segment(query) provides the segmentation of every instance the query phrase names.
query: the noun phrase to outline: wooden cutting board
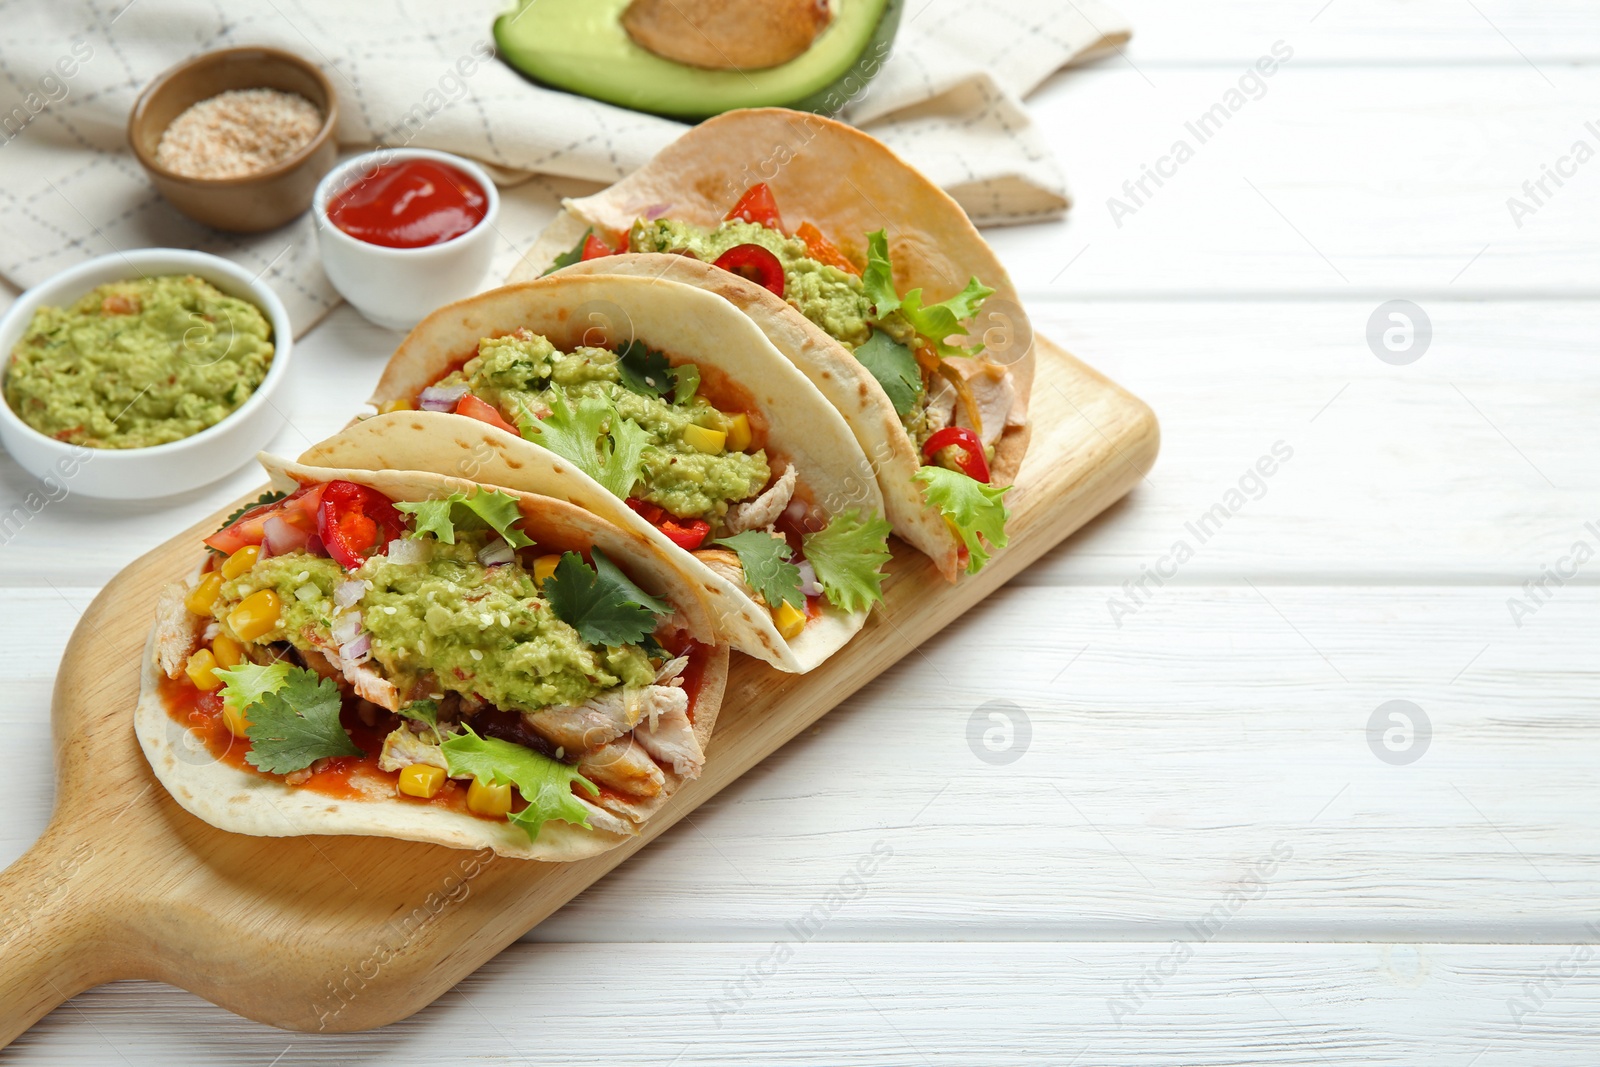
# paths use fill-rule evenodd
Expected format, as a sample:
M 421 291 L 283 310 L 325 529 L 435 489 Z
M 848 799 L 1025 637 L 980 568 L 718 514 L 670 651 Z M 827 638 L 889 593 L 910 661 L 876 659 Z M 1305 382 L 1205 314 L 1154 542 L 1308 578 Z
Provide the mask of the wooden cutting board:
M 57 677 L 52 708 L 58 794 L 52 820 L 38 842 L 0 877 L 0 1047 L 78 991 L 115 979 L 144 978 L 172 983 L 249 1018 L 294 1030 L 352 1031 L 385 1025 L 423 1008 L 528 930 L 1043 554 L 1133 487 L 1155 461 L 1159 440 L 1157 421 L 1147 405 L 1041 338 L 1031 406 L 1033 440 L 1009 502 L 1011 543 L 977 576 L 949 586 L 917 553 L 897 544 L 883 605 L 847 647 L 807 676 L 785 675 L 736 653 L 704 776 L 683 789 L 634 842 L 588 861 L 559 865 L 510 860 L 430 845 L 364 837 L 255 838 L 218 831 L 181 810 L 156 781 L 135 739 L 131 718 L 157 590 L 195 565 L 199 539 L 214 530 L 230 508 L 173 538 L 123 570 L 93 601 L 71 637 Z

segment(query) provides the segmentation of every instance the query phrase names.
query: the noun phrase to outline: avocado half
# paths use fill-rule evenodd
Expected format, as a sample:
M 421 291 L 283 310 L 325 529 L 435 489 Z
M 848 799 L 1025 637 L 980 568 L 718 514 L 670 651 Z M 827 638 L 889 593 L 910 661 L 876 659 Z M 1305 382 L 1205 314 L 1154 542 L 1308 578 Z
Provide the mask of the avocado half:
M 537 82 L 627 108 L 692 121 L 740 108 L 778 106 L 832 115 L 859 94 L 887 59 L 900 17 L 903 0 L 833 0 L 834 18 L 804 53 L 787 63 L 761 70 L 721 71 L 701 69 L 662 58 L 634 43 L 622 26 L 621 17 L 630 0 L 519 0 L 518 7 L 496 18 L 494 36 L 500 57 Z

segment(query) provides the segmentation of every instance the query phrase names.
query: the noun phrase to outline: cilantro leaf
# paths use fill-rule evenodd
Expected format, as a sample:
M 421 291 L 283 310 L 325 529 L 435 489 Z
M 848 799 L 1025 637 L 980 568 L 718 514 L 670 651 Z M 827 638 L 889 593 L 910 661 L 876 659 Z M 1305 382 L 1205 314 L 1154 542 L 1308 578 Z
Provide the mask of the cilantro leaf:
M 214 672 L 217 678 L 223 682 L 221 693 L 224 702 L 241 712 L 260 701 L 264 695 L 280 689 L 287 683 L 292 666 L 289 662 L 278 661 L 264 666 L 244 661 L 231 668 L 217 668 Z
M 868 262 L 862 277 L 864 295 L 871 304 L 871 313 L 874 318 L 881 319 L 900 306 L 901 300 L 894 287 L 885 229 L 867 234 L 868 246 Z
M 470 531 L 493 529 L 515 548 L 526 547 L 535 543 L 516 527 L 522 517 L 517 499 L 508 493 L 476 487 L 471 495 L 459 491 L 441 499 L 413 502 L 396 502 L 396 510 L 413 515 L 415 520 L 410 535 L 413 539 L 431 532 L 441 543 L 454 544 L 456 530 Z
M 528 806 L 524 810 L 508 815 L 508 820 L 522 828 L 534 841 L 547 821 L 557 820 L 588 828 L 588 813 L 581 801 L 573 794 L 572 785 L 577 784 L 593 795 L 598 795 L 599 788 L 583 776 L 573 767 L 517 744 L 496 738 L 484 738 L 463 724 L 463 732 L 444 741 L 441 746 L 450 776 L 470 775 L 487 784 L 513 784 Z
M 774 608 L 781 602 L 786 602 L 797 608 L 804 608 L 804 597 L 800 591 L 801 577 L 798 567 L 792 561 L 792 549 L 785 540 L 759 530 L 752 530 L 716 540 L 712 543 L 729 548 L 737 554 L 744 573 L 744 581 Z
M 623 385 L 631 391 L 648 396 L 660 397 L 674 388 L 675 380 L 672 367 L 662 352 L 650 348 L 635 338 L 618 351 L 618 367 Z
M 565 553 L 541 588 L 558 617 L 573 627 L 587 643 L 614 647 L 636 643 L 655 629 L 657 617 L 671 612 L 671 605 L 646 593 L 625 576 L 599 548 L 591 551 L 595 566 L 590 568 L 576 552 Z
M 855 349 L 854 356 L 878 381 L 891 401 L 898 415 L 904 419 L 925 391 L 920 369 L 911 350 L 895 341 L 887 333 L 874 329 L 869 340 Z
M 650 441 L 648 432 L 631 420 L 621 416 L 610 399 L 590 396 L 580 397 L 575 410 L 558 390 L 552 396 L 550 415 L 527 426 L 528 438 L 568 460 L 617 497 L 626 498 L 639 478 L 644 448 Z
M 893 557 L 886 542 L 892 527 L 885 519 L 875 514 L 869 519 L 862 519 L 859 510 L 853 510 L 834 516 L 823 530 L 803 535 L 802 542 L 804 555 L 811 563 L 824 594 L 831 603 L 848 612 L 864 610 L 882 599 L 882 566 Z
M 337 685 L 330 679 L 324 679 L 309 670 L 293 667 L 281 688 L 263 694 L 246 709 L 239 709 L 249 717 L 246 733 L 252 748 L 246 756 L 247 762 L 268 773 L 283 774 L 304 769 L 321 757 L 362 755 L 340 724 L 341 697 Z
M 901 304 L 902 314 L 919 334 L 933 341 L 936 350 L 941 357 L 970 357 L 981 351 L 982 344 L 968 348 L 949 344 L 946 339 L 952 335 L 966 332 L 960 323 L 975 316 L 983 301 L 996 291 L 984 285 L 975 277 L 971 277 L 962 292 L 948 300 L 926 307 L 922 305 L 922 288 L 907 293 Z
M 550 274 L 558 270 L 581 261 L 584 247 L 593 232 L 593 228 L 589 227 L 571 249 L 556 256 L 551 265 L 545 270 L 541 276 Z
M 673 399 L 675 404 L 682 405 L 687 404 L 695 395 L 701 383 L 701 374 L 698 366 L 692 363 L 685 363 L 673 368 L 673 373 L 675 384 Z
M 938 508 L 952 524 L 968 549 L 969 557 L 967 573 L 977 573 L 991 556 L 983 541 L 997 550 L 1008 544 L 1004 525 L 1010 516 L 1001 499 L 1010 486 L 997 487 L 981 483 L 960 472 L 930 465 L 921 467 L 912 479 L 924 483 L 924 499 Z
M 412 702 L 408 705 L 400 709 L 399 714 L 429 727 L 437 744 L 442 740 L 438 725 L 438 703 L 431 699 L 420 699 Z
M 283 500 L 287 495 L 284 491 L 268 490 L 262 494 L 255 500 L 242 505 L 227 517 L 218 529 L 218 533 L 230 527 L 251 510 Z M 206 544 L 206 550 L 221 557 L 226 557 L 228 553 Z

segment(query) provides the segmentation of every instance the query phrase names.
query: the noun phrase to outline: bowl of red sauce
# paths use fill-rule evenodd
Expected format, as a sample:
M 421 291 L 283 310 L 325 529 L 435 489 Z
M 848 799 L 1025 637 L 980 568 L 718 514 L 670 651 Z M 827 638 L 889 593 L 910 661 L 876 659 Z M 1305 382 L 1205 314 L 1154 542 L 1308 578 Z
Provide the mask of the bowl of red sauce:
M 330 171 L 317 188 L 313 203 L 319 247 L 325 270 L 336 289 L 366 318 L 383 327 L 408 330 L 435 308 L 470 295 L 482 288 L 494 250 L 499 199 L 492 180 L 479 166 L 461 157 L 425 149 L 382 149 L 354 157 Z

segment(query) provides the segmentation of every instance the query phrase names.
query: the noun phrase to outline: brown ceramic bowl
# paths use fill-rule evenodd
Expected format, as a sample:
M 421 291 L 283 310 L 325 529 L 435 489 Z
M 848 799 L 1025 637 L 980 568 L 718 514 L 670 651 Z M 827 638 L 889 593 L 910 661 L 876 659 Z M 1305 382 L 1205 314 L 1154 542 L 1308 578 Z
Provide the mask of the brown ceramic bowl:
M 337 102 L 330 82 L 317 67 L 290 53 L 266 47 L 240 47 L 201 54 L 164 72 L 145 89 L 129 114 L 128 137 L 132 150 L 156 187 L 175 208 L 196 221 L 225 231 L 245 233 L 269 230 L 285 224 L 308 209 L 318 182 L 336 161 Z M 231 89 L 269 88 L 299 94 L 320 109 L 325 119 L 315 138 L 294 155 L 268 170 L 239 177 L 216 179 L 185 177 L 156 163 L 157 146 L 170 123 L 193 104 Z

